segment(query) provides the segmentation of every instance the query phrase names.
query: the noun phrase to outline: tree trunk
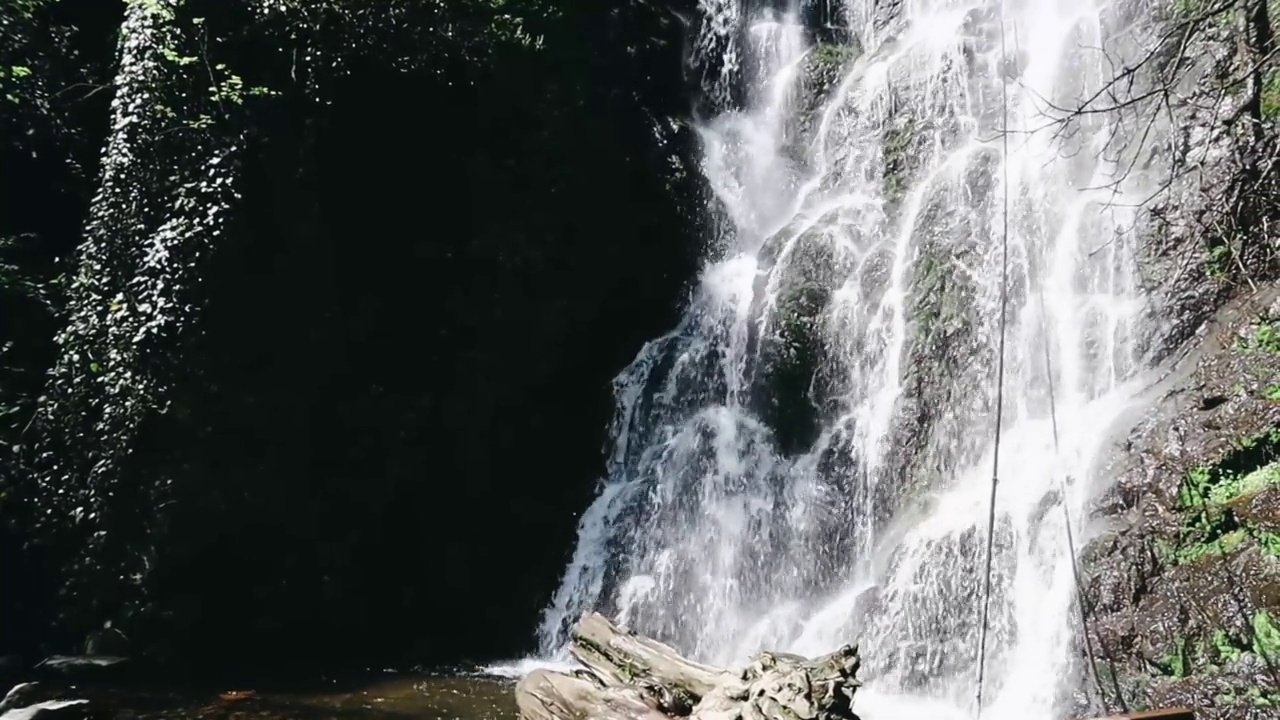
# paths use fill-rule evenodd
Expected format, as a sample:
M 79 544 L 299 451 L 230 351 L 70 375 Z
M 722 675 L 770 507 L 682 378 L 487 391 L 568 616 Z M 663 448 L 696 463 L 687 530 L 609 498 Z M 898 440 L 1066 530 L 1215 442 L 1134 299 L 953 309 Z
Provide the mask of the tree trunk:
M 540 670 L 531 673 L 516 686 L 517 703 L 523 720 L 670 720 L 675 717 L 696 720 L 857 720 L 850 707 L 859 682 L 855 677 L 860 664 L 857 647 L 848 645 L 815 660 L 782 653 L 759 653 L 743 669 L 721 669 L 684 659 L 673 648 L 613 624 L 602 615 L 587 612 L 575 626 L 571 635 L 571 653 L 586 668 L 569 674 Z

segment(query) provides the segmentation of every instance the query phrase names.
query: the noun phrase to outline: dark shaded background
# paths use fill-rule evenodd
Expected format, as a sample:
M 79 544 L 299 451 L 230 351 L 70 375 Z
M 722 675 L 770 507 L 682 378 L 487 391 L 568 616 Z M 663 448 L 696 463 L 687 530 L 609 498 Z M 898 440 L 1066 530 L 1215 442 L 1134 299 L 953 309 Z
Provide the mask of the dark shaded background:
M 173 478 L 178 501 L 161 509 L 165 538 L 148 582 L 153 603 L 147 617 L 129 625 L 128 651 L 180 670 L 360 668 L 372 664 L 437 664 L 517 656 L 532 649 L 532 632 L 569 556 L 578 515 L 593 496 L 612 408 L 610 381 L 648 339 L 672 325 L 700 251 L 691 220 L 700 193 L 690 179 L 671 172 L 670 155 L 690 152 L 685 133 L 659 149 L 650 117 L 686 113 L 682 60 L 684 28 L 663 8 L 637 3 L 608 9 L 586 2 L 567 5 L 543 53 L 501 54 L 486 64 L 443 58 L 431 67 L 403 70 L 372 56 L 330 85 L 327 105 L 296 88 L 253 111 L 237 230 L 219 246 L 205 277 L 205 317 L 168 412 L 148 421 L 132 459 L 140 476 Z M 0 235 L 30 234 L 30 266 L 69 270 L 94 185 L 96 156 L 106 137 L 110 87 L 69 93 L 44 115 L 3 114 L 5 129 L 45 128 L 0 147 Z M 18 652 L 28 663 L 49 652 L 82 650 L 83 630 L 56 621 L 78 599 L 59 596 L 58 558 L 76 549 L 32 541 L 22 528 L 39 506 L 7 501 L 0 557 L 0 654 Z M 111 79 L 119 3 L 66 0 L 49 23 L 72 29 L 64 41 L 82 55 L 51 58 L 53 76 L 100 87 Z M 25 397 L 37 397 L 59 319 L 6 294 L 3 339 L 14 342 L 26 373 Z M 243 67 L 278 74 L 270 38 L 251 37 L 232 49 Z M 238 16 L 213 4 L 210 22 L 240 22 Z

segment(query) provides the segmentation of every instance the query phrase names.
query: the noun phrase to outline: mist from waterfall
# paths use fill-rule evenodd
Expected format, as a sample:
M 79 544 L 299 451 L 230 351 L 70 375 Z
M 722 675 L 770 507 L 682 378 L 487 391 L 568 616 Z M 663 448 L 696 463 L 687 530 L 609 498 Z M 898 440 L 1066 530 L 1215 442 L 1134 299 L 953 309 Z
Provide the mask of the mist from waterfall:
M 617 405 L 607 479 L 580 522 L 578 545 L 539 633 L 543 655 L 562 654 L 568 626 L 583 609 L 597 609 L 707 662 L 731 664 L 764 647 L 815 655 L 852 640 L 861 643 L 867 687 L 858 703 L 922 717 L 969 716 L 973 702 L 993 447 L 1003 228 L 1008 225 L 1007 343 L 985 717 L 1052 717 L 1078 679 L 1073 643 L 1078 636 L 1064 506 L 1081 535 L 1090 488 L 1107 480 L 1101 466 L 1119 419 L 1149 381 L 1134 247 L 1139 203 L 1159 181 L 1161 168 L 1133 166 L 1133 129 L 1102 113 L 1053 122 L 1105 83 L 1126 55 L 1142 48 L 1141 7 L 1095 0 L 899 1 L 850 0 L 826 17 L 846 30 L 818 44 L 801 2 L 702 0 L 694 58 L 704 60 L 704 100 L 717 111 L 700 120 L 701 169 L 713 194 L 710 249 L 686 313 L 675 330 L 650 342 L 615 382 Z M 823 61 L 840 69 L 815 106 L 808 76 Z M 1145 142 L 1151 148 L 1164 130 L 1154 126 Z

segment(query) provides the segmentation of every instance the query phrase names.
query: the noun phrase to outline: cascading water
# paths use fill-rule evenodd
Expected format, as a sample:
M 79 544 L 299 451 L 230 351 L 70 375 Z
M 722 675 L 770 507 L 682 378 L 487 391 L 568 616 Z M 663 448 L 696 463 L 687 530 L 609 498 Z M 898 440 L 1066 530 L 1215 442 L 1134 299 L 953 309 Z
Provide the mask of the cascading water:
M 707 662 L 732 663 L 763 647 L 818 654 L 852 639 L 861 643 L 868 686 L 859 703 L 935 702 L 960 712 L 973 706 L 992 454 L 1004 238 L 1008 249 L 1006 374 L 988 652 L 987 716 L 1051 717 L 1073 671 L 1072 575 L 1062 506 L 1078 519 L 1113 425 L 1147 381 L 1135 276 L 1132 205 L 1155 185 L 1157 169 L 1131 170 L 1127 129 L 1100 112 L 1053 124 L 1055 108 L 1073 106 L 1103 86 L 1118 56 L 1143 44 L 1119 8 L 1102 0 L 850 1 L 832 14 L 847 28 L 839 44 L 814 44 L 798 2 L 704 0 L 696 51 L 703 56 L 705 96 L 718 111 L 700 124 L 703 168 L 720 230 L 684 319 L 674 331 L 649 343 L 616 381 L 615 443 L 601 494 L 582 519 L 575 554 L 539 632 L 543 654 L 562 653 L 567 626 L 583 609 L 596 608 Z M 840 70 L 820 88 L 822 67 Z

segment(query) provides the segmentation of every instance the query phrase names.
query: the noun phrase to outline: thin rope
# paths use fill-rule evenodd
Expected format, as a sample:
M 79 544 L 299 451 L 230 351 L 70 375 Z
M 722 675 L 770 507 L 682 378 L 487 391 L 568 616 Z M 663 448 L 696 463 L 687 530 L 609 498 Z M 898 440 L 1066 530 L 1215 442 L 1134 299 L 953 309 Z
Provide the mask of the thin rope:
M 1104 714 L 1111 712 L 1101 680 L 1090 634 L 1086 606 L 1086 599 L 1079 572 L 1071 515 L 1067 498 L 1068 487 L 1067 478 L 1060 476 L 1059 480 L 1062 506 L 1073 582 L 1076 592 L 1082 633 L 1090 670 Z M 1056 396 L 1053 369 L 1049 346 L 1047 315 L 1042 286 L 1037 288 L 1043 326 L 1046 331 L 1045 341 L 1043 345 L 1047 381 L 1054 456 L 1060 458 L 1059 428 L 1056 413 Z
M 981 624 L 979 641 L 976 698 L 976 716 L 981 716 L 985 675 L 985 651 L 988 633 L 997 488 L 999 483 L 999 456 L 1003 408 L 1008 289 L 1009 201 L 1009 177 L 1008 88 L 1003 75 L 1006 70 L 1007 56 L 1004 3 L 1000 0 L 998 17 L 1000 32 L 1000 66 L 997 70 L 997 77 L 1000 81 L 1002 116 L 1001 124 L 1003 204 L 1002 217 L 1000 304 L 998 353 L 996 377 L 996 413 L 986 547 Z

